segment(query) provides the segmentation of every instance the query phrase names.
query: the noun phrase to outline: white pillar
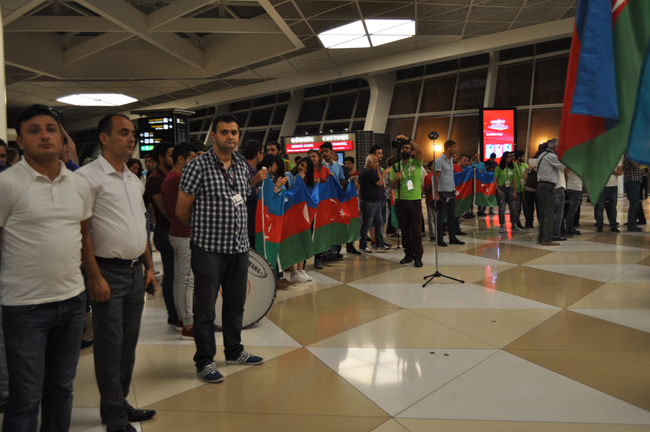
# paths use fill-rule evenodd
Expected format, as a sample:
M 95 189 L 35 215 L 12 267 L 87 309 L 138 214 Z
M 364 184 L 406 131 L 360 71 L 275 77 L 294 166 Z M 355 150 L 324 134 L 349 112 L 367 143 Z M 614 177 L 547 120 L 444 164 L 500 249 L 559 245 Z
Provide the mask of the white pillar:
M 384 133 L 386 127 L 396 79 L 396 72 L 390 72 L 384 74 L 362 77 L 369 82 L 370 88 L 370 99 L 364 127 L 364 130 L 371 131 L 378 133 Z
M 494 52 L 490 52 L 490 58 L 489 62 L 487 78 L 485 95 L 484 100 L 484 108 L 494 107 L 496 92 L 497 81 L 499 64 L 499 50 Z
M 294 133 L 301 109 L 303 100 L 304 90 L 292 90 L 289 104 L 285 115 L 280 133 L 280 137 L 292 136 Z
M 7 142 L 7 104 L 6 91 L 5 68 L 4 43 L 4 33 L 2 19 L 0 14 L 0 137 Z

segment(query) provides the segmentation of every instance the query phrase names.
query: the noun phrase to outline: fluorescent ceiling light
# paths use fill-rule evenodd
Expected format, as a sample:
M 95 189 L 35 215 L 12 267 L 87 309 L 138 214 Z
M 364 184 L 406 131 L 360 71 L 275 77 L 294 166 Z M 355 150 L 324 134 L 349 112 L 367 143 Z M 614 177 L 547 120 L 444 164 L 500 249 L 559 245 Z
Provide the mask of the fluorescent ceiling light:
M 321 42 L 325 48 L 337 49 L 350 48 L 367 48 L 371 46 L 369 41 L 372 41 L 372 46 L 377 46 L 389 43 L 415 35 L 415 22 L 411 20 L 400 20 L 371 19 L 362 21 L 360 20 L 349 24 L 329 30 L 318 35 Z
M 119 106 L 138 101 L 137 99 L 121 94 L 109 93 L 97 94 L 76 94 L 63 97 L 57 99 L 58 102 L 79 106 Z

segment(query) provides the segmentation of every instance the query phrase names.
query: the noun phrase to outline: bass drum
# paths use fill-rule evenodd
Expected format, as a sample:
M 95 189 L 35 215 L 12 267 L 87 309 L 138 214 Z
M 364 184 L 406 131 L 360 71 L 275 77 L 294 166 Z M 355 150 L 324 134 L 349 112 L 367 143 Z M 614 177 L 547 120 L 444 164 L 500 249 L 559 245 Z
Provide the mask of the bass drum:
M 261 254 L 256 251 L 251 249 L 249 252 L 249 262 L 247 286 L 247 297 L 243 319 L 243 328 L 249 327 L 257 323 L 267 314 L 271 307 L 276 296 L 276 281 L 275 274 L 270 264 Z M 222 330 L 222 312 L 223 300 L 220 292 L 215 307 L 215 327 Z

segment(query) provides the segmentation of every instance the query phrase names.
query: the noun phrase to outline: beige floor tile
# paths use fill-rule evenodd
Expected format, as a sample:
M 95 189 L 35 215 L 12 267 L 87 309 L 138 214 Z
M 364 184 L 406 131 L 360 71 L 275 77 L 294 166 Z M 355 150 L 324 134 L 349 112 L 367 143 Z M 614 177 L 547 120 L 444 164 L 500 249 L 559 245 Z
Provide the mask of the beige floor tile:
M 341 431 L 370 432 L 379 424 L 387 420 L 381 417 L 354 417 L 318 415 L 291 415 L 244 413 L 158 411 L 158 412 L 154 420 L 142 424 L 142 432 L 203 432 L 208 431 L 233 432 L 276 432 L 299 431 L 322 432 Z
M 647 256 L 647 257 L 640 261 L 638 264 L 643 265 L 650 266 L 650 256 Z
M 504 242 L 491 242 L 465 251 L 464 253 L 514 264 L 520 264 L 527 263 L 548 255 L 553 254 L 553 252 L 548 250 L 538 249 L 517 245 L 511 244 Z
M 410 432 L 396 420 L 394 419 L 390 419 L 372 431 L 373 432 Z
M 398 421 L 411 432 L 429 432 L 434 431 L 457 432 L 577 432 L 646 432 L 650 431 L 650 427 L 646 425 L 630 425 L 562 423 L 521 422 L 489 421 L 449 420 L 415 419 L 406 419 L 400 418 Z
M 316 309 L 331 309 L 335 308 L 344 309 L 400 309 L 400 307 L 380 299 L 348 285 L 343 284 L 329 289 L 308 294 L 283 301 L 278 301 L 273 305 L 273 309 L 297 308 Z
M 559 307 L 566 308 L 603 285 L 603 282 L 580 278 L 523 266 L 519 266 L 500 272 L 494 276 L 487 277 L 481 281 L 474 282 L 475 284 L 498 290 L 507 293 Z
M 408 309 L 413 312 L 498 348 L 502 348 L 520 337 L 558 313 L 559 309 L 520 310 L 516 309 Z
M 606 284 L 594 291 L 572 305 L 569 309 L 650 309 L 650 296 L 647 291 L 627 287 L 620 284 Z
M 389 251 L 391 252 L 380 252 L 370 255 L 344 255 L 345 262 L 332 263 L 332 267 L 326 267 L 318 272 L 339 281 L 346 283 L 356 281 L 374 275 L 376 275 L 402 267 L 403 266 L 385 259 L 381 259 L 379 256 L 385 254 L 393 254 L 398 252 Z
M 626 228 L 624 225 L 618 228 L 623 232 L 620 234 L 616 234 L 609 232 L 604 233 L 587 240 L 590 241 L 615 245 L 622 246 L 634 247 L 642 249 L 647 249 L 649 244 L 649 239 L 647 235 L 628 235 L 623 233 Z
M 73 406 L 85 408 L 100 408 L 100 396 L 96 381 L 94 365 L 94 355 L 80 356 L 80 358 L 74 383 L 74 395 Z M 137 407 L 137 401 L 132 384 L 131 390 L 127 398 L 130 404 Z
M 355 283 L 367 284 L 378 283 L 376 284 L 424 283 L 424 277 L 434 273 L 435 271 L 435 266 L 427 266 L 420 268 L 402 266 L 402 268 L 383 274 L 369 277 L 356 281 Z M 442 274 L 471 283 L 487 278 L 516 267 L 514 264 L 505 263 L 500 265 L 452 266 L 439 266 L 439 270 Z M 433 283 L 450 283 L 449 279 L 441 278 L 436 278 Z
M 137 358 L 134 372 L 133 385 L 138 406 L 142 407 L 182 393 L 206 384 L 196 376 L 196 369 L 193 359 L 196 350 L 195 346 L 179 345 L 138 345 Z M 256 347 L 246 346 L 248 351 L 260 356 L 268 361 L 298 349 L 295 347 Z M 218 370 L 227 377 L 253 366 L 231 365 L 226 365 L 224 355 L 220 348 L 215 359 Z
M 387 414 L 332 370 L 305 349 L 300 349 L 271 360 L 260 366 L 252 367 L 226 378 L 222 384 L 205 385 L 152 405 L 148 408 L 164 411 L 182 411 L 191 412 L 193 416 L 198 412 L 233 413 L 279 414 L 333 416 L 370 417 L 388 418 Z
M 312 346 L 322 347 L 387 348 L 421 348 L 425 349 L 432 348 L 467 349 L 494 349 L 493 346 L 425 318 L 408 310 L 401 310 L 385 317 L 313 344 Z
M 160 292 L 157 292 L 154 297 L 148 294 L 145 295 L 145 307 L 149 307 L 166 308 L 166 306 L 162 297 L 162 293 Z M 159 286 L 159 291 L 162 289 Z
M 558 251 L 533 260 L 525 263 L 529 265 L 566 265 L 613 264 L 640 264 L 645 258 L 650 257 L 650 250 L 639 250 L 637 251 L 603 251 L 596 253 L 591 252 L 565 251 Z
M 506 350 L 561 350 L 572 351 L 576 350 L 587 351 L 641 351 L 646 352 L 650 351 L 650 334 L 567 310 L 564 310 L 511 344 L 505 347 Z
M 648 366 L 650 362 L 650 351 L 602 351 L 518 350 L 507 350 L 508 352 L 615 397 L 646 410 L 650 410 L 650 370 Z

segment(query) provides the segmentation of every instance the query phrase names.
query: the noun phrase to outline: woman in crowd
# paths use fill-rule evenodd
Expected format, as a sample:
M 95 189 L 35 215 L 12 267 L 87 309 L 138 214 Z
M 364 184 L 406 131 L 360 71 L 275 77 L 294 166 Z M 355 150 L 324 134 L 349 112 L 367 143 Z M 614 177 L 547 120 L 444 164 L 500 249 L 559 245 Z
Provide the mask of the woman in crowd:
M 314 179 L 315 183 L 325 183 L 330 173 L 329 169 L 321 164 L 323 159 L 321 152 L 315 149 L 313 149 L 308 152 L 309 157 L 312 160 L 314 172 Z
M 292 189 L 295 183 L 295 179 L 300 175 L 308 188 L 313 188 L 315 179 L 314 174 L 314 166 L 312 161 L 309 157 L 305 157 L 299 160 L 298 160 L 295 167 L 285 173 L 285 175 L 287 178 L 287 189 Z
M 518 175 L 513 163 L 513 154 L 510 152 L 504 152 L 500 162 L 494 171 L 495 180 L 497 183 L 497 195 L 499 210 L 499 220 L 500 226 L 499 233 L 506 233 L 505 220 L 505 207 L 507 202 L 512 218 L 516 214 L 515 199 L 516 199 L 515 184 L 519 183 Z M 522 231 L 512 223 L 512 232 Z
M 7 166 L 11 167 L 15 165 L 19 162 L 21 158 L 20 154 L 16 149 L 10 148 L 7 151 Z
M 127 161 L 127 166 L 130 171 L 134 174 L 142 181 L 143 185 L 145 184 L 146 179 L 143 175 L 143 167 L 142 163 L 139 159 L 135 158 L 132 158 Z

